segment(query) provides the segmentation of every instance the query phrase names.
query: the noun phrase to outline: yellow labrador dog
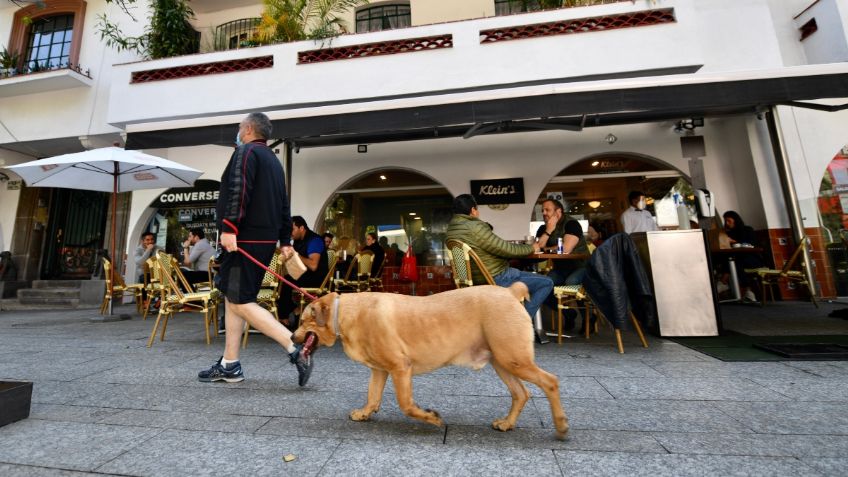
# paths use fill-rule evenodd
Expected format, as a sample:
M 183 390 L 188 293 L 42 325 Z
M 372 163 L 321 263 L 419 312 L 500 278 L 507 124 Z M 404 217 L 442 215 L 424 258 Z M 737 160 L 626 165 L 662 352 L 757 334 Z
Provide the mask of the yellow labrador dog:
M 302 314 L 301 323 L 294 335 L 295 342 L 301 342 L 308 331 L 316 332 L 320 345 L 331 346 L 340 339 L 349 358 L 371 368 L 367 402 L 363 408 L 350 412 L 351 420 L 364 421 L 379 410 L 386 380 L 391 375 L 400 409 L 408 416 L 438 426 L 444 423 L 436 411 L 420 409 L 414 402 L 412 395 L 412 376 L 429 372 L 448 365 L 465 366 L 477 370 L 490 363 L 508 388 L 512 397 L 512 405 L 506 416 L 491 423 L 496 430 L 506 431 L 513 428 L 530 395 L 522 380 L 535 384 L 544 391 L 549 401 L 558 439 L 564 439 L 570 427 L 560 401 L 558 378 L 536 366 L 534 358 L 534 333 L 526 312 L 519 299 L 527 296 L 527 287 L 519 282 L 508 288 L 493 286 L 476 286 L 420 297 L 386 293 L 329 294 L 308 305 Z

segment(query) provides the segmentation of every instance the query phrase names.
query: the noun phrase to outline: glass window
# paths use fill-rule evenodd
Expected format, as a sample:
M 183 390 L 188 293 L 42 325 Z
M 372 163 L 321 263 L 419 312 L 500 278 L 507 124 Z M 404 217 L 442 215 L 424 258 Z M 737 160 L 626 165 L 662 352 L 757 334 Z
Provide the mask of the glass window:
M 356 32 L 360 33 L 372 31 L 380 31 L 407 27 L 411 25 L 411 10 L 408 2 L 404 4 L 394 4 L 369 7 L 361 9 L 356 12 Z
M 536 11 L 541 9 L 539 2 L 536 0 L 495 0 L 495 12 L 497 16 L 532 11 Z
M 70 46 L 73 35 L 73 14 L 66 14 L 37 18 L 31 25 L 26 46 L 26 60 L 25 69 L 32 70 L 54 69 L 68 66 Z

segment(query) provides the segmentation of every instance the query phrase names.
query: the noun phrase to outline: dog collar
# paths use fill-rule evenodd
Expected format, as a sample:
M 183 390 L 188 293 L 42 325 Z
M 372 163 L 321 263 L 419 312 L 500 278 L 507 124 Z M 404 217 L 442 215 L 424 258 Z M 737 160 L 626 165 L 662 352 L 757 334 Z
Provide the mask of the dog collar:
M 339 311 L 339 302 L 341 296 L 337 295 L 334 300 L 333 320 L 333 324 L 335 331 L 337 337 L 340 337 Z

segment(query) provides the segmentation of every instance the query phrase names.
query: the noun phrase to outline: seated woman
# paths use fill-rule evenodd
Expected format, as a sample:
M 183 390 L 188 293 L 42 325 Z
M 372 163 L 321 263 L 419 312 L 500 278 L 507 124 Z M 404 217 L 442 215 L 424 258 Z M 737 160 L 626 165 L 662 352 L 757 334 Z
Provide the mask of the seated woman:
M 374 256 L 372 263 L 370 277 L 375 279 L 384 259 L 385 252 L 378 242 L 378 238 L 376 233 L 371 232 L 366 234 L 365 239 L 366 245 L 360 250 L 364 251 L 367 250 L 372 252 Z
M 734 211 L 728 211 L 723 214 L 725 225 L 724 230 L 730 240 L 731 245 L 756 247 L 758 243 L 756 236 L 752 227 L 746 225 L 740 215 Z M 750 278 L 743 270 L 765 266 L 759 254 L 749 253 L 730 254 L 733 257 L 740 288 L 743 293 L 742 298 L 744 302 L 757 302 L 756 297 L 750 287 Z M 718 285 L 719 292 L 726 290 L 727 283 L 729 276 L 729 269 L 725 262 L 725 271 L 720 280 L 722 286 Z

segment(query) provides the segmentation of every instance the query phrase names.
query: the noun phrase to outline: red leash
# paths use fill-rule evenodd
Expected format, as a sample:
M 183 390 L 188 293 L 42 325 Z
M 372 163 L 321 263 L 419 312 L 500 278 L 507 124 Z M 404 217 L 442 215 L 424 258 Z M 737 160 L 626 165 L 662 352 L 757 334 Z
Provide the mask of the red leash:
M 279 279 L 284 283 L 288 285 L 301 294 L 312 301 L 316 300 L 317 298 L 286 279 L 265 265 L 260 262 L 243 249 L 241 248 L 236 249 L 243 255 L 259 266 L 266 271 L 271 273 Z

